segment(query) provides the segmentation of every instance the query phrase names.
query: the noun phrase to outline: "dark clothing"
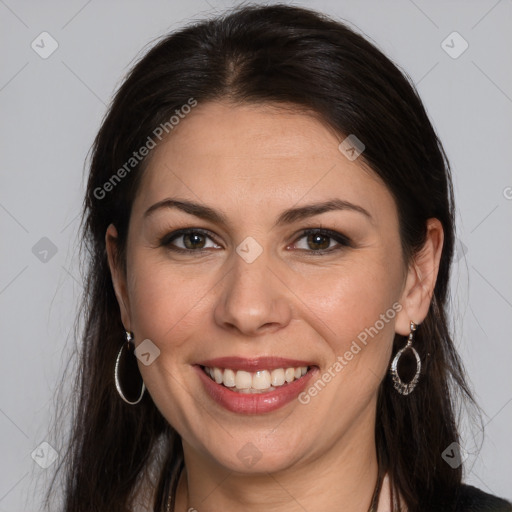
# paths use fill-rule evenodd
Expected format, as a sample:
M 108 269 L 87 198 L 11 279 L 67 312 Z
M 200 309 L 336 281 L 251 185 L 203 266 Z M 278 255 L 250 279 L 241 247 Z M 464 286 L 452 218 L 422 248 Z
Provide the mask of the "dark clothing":
M 469 485 L 464 485 L 459 496 L 456 510 L 462 512 L 507 512 L 512 511 L 512 504 L 509 502 L 496 496 L 486 493 L 481 490 Z
M 479 489 L 469 485 L 463 485 L 458 494 L 454 497 L 455 505 L 451 499 L 439 500 L 447 504 L 440 504 L 430 508 L 426 508 L 424 512 L 512 512 L 512 503 L 493 495 L 486 493 Z

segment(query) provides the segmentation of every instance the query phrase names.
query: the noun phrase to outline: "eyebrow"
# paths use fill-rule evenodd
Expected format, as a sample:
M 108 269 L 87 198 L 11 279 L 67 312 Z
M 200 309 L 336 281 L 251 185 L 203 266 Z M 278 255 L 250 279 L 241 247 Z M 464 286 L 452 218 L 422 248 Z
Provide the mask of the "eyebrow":
M 324 202 L 309 204 L 304 206 L 291 208 L 284 211 L 279 215 L 274 227 L 281 225 L 285 225 L 330 211 L 341 210 L 348 210 L 360 213 L 372 221 L 372 217 L 368 211 L 362 207 L 347 201 L 336 198 Z M 220 212 L 210 207 L 201 204 L 179 199 L 166 198 L 154 204 L 145 211 L 144 216 L 145 219 L 155 212 L 162 209 L 177 209 L 202 219 L 210 221 L 218 224 L 229 225 L 228 219 Z

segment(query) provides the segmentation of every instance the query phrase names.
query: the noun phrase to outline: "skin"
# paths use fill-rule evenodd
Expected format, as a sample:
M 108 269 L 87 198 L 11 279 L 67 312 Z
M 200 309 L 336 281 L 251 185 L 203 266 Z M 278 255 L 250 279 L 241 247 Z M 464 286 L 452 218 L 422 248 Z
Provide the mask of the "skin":
M 108 257 L 123 324 L 134 333 L 136 346 L 148 337 L 161 351 L 151 366 L 139 365 L 145 384 L 159 410 L 182 437 L 186 469 L 178 487 L 176 512 L 195 507 L 198 511 L 231 510 L 287 512 L 310 510 L 339 511 L 341 502 L 345 510 L 367 512 L 376 480 L 377 466 L 374 432 L 378 386 L 387 372 L 394 334 L 408 335 L 411 320 L 420 325 L 427 313 L 436 279 L 443 239 L 442 227 L 437 219 L 429 219 L 425 246 L 407 266 L 402 255 L 396 205 L 384 183 L 358 159 L 351 162 L 337 149 L 342 138 L 318 119 L 306 113 L 257 105 L 233 106 L 223 101 L 200 104 L 152 154 L 133 205 L 128 234 L 126 276 L 116 263 L 116 226 L 110 225 L 105 235 Z M 273 355 L 315 361 L 322 373 L 347 351 L 359 333 L 376 322 L 396 302 L 403 308 L 306 406 L 295 400 L 272 413 L 248 416 L 229 412 L 209 399 L 191 365 L 205 359 L 233 355 L 248 357 Z M 342 199 L 366 209 L 371 218 L 352 210 L 329 211 L 287 225 L 273 226 L 282 210 L 335 198 Z M 143 213 L 155 203 L 169 197 L 196 202 L 222 212 L 229 222 L 221 225 L 174 208 L 159 209 L 145 218 Z M 162 237 L 180 228 L 199 228 L 210 231 L 213 236 L 191 241 L 204 251 L 179 254 L 158 243 Z M 320 227 L 341 233 L 351 240 L 351 246 L 342 246 L 332 238 L 312 239 L 302 235 L 303 229 Z M 236 247 L 249 235 L 264 249 L 261 255 L 249 264 L 236 253 Z M 249 468 L 236 454 L 249 442 L 257 448 L 261 458 Z M 182 249 L 189 238 L 178 237 L 173 243 Z M 321 255 L 313 253 L 324 247 L 340 249 Z

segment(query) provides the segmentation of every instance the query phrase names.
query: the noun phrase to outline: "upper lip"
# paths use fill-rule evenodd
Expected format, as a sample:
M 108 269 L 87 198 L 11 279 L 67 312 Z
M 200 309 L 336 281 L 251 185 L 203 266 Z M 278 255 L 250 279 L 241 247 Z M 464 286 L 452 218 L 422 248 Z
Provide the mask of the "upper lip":
M 228 357 L 221 357 L 202 361 L 196 364 L 212 368 L 217 368 L 224 369 L 228 368 L 234 370 L 254 371 L 259 370 L 270 370 L 279 368 L 300 367 L 315 366 L 314 362 L 301 360 L 270 356 L 251 358 L 245 358 L 233 356 Z

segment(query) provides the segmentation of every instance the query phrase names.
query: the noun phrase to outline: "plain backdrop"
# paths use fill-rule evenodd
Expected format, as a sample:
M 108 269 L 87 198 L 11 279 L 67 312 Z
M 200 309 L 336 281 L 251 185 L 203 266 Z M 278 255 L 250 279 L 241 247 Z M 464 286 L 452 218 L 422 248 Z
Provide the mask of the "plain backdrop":
M 75 340 L 72 327 L 82 287 L 76 248 L 79 214 L 84 188 L 84 161 L 112 95 L 135 57 L 158 37 L 192 20 L 212 15 L 235 4 L 229 1 L 201 0 L 153 1 L 28 1 L 0 0 L 0 34 L 2 62 L 0 73 L 1 142 L 0 183 L 0 316 L 1 320 L 0 395 L 0 512 L 39 510 L 40 500 L 35 483 L 47 477 L 54 468 L 51 447 L 50 423 L 55 400 L 55 391 Z M 467 420 L 463 427 L 467 482 L 512 500 L 512 340 L 512 234 L 512 175 L 511 171 L 512 109 L 512 2 L 508 0 L 454 1 L 400 0 L 392 1 L 320 0 L 294 3 L 306 5 L 342 19 L 367 36 L 413 79 L 451 161 L 456 195 L 458 239 L 452 284 L 454 334 L 476 396 L 484 411 L 485 440 L 477 424 Z M 38 463 L 41 457 L 47 462 L 47 470 Z

